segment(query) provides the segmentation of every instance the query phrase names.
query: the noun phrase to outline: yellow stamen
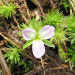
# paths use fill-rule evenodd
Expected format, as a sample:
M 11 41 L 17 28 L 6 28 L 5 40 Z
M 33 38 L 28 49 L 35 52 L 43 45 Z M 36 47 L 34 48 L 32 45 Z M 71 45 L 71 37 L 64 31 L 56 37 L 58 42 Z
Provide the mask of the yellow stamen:
M 38 41 L 38 39 L 35 40 Z

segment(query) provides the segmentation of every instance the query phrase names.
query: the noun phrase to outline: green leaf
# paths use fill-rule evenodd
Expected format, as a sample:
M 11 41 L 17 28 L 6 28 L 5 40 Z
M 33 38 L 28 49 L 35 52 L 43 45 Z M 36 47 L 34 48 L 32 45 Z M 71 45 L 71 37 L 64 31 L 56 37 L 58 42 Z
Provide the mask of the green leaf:
M 22 28 L 18 28 L 22 31 L 25 29 Z
M 64 62 L 67 62 L 71 60 L 71 58 L 69 58 Z
M 71 41 L 71 45 L 75 44 L 75 39 L 74 37 Z
M 34 40 L 30 40 L 28 41 L 23 45 L 23 49 L 31 45 L 33 41 Z
M 64 51 L 59 41 L 57 44 L 58 48 L 58 52 L 61 60 L 64 62 L 66 61 L 66 56 Z
M 59 11 L 59 10 L 54 11 L 53 8 L 51 12 L 49 10 L 48 13 L 46 16 L 48 17 L 43 17 L 45 21 L 42 21 L 47 25 L 48 24 L 49 25 L 53 25 L 51 26 L 57 27 L 59 25 L 60 27 L 60 23 L 62 26 L 63 21 L 61 20 L 65 17 L 62 15 L 62 11 L 60 14 Z
M 43 40 L 43 43 L 48 46 L 51 47 L 55 47 L 51 42 L 47 40 Z
M 43 20 L 37 21 L 37 20 L 33 18 L 33 20 L 32 18 L 28 24 L 29 28 L 33 28 L 37 33 L 44 25 L 42 21 Z
M 21 38 L 21 40 L 24 40 L 24 38 Z
M 24 28 L 24 29 L 29 27 L 27 26 L 23 23 L 19 25 Z
M 23 33 L 21 32 L 17 33 L 21 35 Z
M 9 3 L 8 3 L 5 5 L 0 6 L 0 17 L 3 17 L 8 19 L 9 16 L 11 18 L 12 13 L 15 14 L 16 14 L 15 10 L 16 6 L 11 2 Z

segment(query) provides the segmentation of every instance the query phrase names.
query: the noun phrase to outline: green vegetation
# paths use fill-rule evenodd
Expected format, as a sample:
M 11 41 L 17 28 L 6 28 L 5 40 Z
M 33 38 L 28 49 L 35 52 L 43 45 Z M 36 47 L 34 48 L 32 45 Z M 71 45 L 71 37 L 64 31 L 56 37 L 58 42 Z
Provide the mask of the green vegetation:
M 0 17 L 3 17 L 8 19 L 8 17 L 10 17 L 10 19 L 12 14 L 16 14 L 15 10 L 16 6 L 11 2 L 8 4 L 0 6 Z

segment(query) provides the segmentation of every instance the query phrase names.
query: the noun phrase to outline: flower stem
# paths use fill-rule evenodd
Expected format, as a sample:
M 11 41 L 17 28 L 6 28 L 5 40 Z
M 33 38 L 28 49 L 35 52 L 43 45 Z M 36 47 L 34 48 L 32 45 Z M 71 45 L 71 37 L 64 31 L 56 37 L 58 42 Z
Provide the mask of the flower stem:
M 62 48 L 60 42 L 57 43 L 58 47 L 58 51 L 60 58 L 64 63 L 66 59 L 66 57 L 65 53 Z
M 41 62 L 43 70 L 44 68 L 44 62 L 41 56 Z M 46 72 L 44 70 L 44 75 L 46 75 Z

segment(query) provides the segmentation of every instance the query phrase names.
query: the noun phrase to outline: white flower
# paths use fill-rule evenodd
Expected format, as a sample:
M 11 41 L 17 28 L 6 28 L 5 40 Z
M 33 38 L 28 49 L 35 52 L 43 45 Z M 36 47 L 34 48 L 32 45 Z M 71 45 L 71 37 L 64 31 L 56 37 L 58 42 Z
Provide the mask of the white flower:
M 24 32 L 23 30 L 22 34 L 25 40 L 30 40 L 34 39 L 32 46 L 32 50 L 34 55 L 36 58 L 40 58 L 44 55 L 45 51 L 45 47 L 43 42 L 41 41 L 44 39 L 50 39 L 54 34 L 54 32 L 55 28 L 53 26 L 47 25 L 45 26 L 38 32 L 37 32 L 33 29 L 32 28 L 28 28 L 24 29 Z

